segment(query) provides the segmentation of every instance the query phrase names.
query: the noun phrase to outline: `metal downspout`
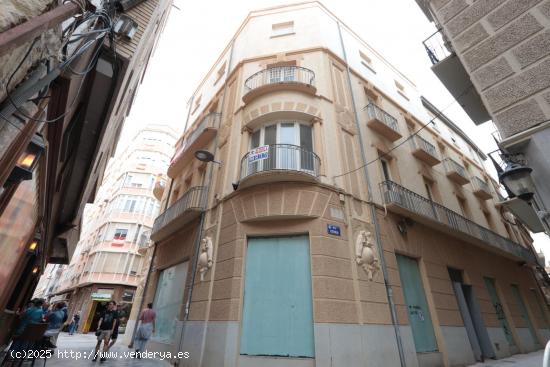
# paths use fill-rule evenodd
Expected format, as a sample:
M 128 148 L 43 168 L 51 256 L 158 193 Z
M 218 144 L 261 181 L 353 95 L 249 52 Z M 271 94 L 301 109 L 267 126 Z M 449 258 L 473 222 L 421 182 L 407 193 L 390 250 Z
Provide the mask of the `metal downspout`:
M 372 200 L 372 188 L 368 172 L 366 155 L 359 117 L 357 110 L 351 79 L 351 74 L 341 29 L 340 21 L 336 21 L 338 28 L 339 37 L 346 66 L 348 86 L 351 94 L 351 99 L 355 117 L 356 126 L 358 130 L 360 143 L 361 153 L 364 166 L 364 172 L 368 193 L 368 201 L 374 226 L 376 242 L 387 295 L 390 308 L 391 318 L 395 333 L 400 360 L 401 367 L 405 367 L 406 364 L 401 336 L 397 318 L 396 307 L 393 298 L 393 290 L 388 280 L 388 273 L 385 260 L 379 226 L 375 207 Z

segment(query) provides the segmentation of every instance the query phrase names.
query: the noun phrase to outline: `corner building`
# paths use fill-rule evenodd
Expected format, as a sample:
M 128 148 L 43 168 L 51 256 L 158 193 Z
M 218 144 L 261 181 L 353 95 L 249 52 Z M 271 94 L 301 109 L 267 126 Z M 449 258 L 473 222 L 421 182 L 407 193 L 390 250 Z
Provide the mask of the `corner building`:
M 191 358 L 178 361 L 180 366 L 458 366 L 488 357 L 501 358 L 542 348 L 548 337 L 548 309 L 533 272 L 537 261 L 528 232 L 497 204 L 498 188 L 483 166 L 484 155 L 462 131 L 417 92 L 416 86 L 319 3 L 312 2 L 251 12 L 193 95 L 185 132 L 176 145 L 176 152 L 168 170 L 169 180 L 151 236 L 156 246 L 145 297 L 157 311 L 157 330 L 148 346 L 151 351 L 188 351 Z M 213 153 L 215 162 L 206 163 L 194 157 L 199 149 Z

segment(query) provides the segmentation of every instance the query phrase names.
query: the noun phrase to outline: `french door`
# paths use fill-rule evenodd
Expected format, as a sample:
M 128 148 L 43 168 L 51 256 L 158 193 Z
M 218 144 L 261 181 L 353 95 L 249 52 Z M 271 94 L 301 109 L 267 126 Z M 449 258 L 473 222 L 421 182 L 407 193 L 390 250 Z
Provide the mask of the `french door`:
M 312 130 L 311 126 L 295 121 L 280 121 L 265 126 L 253 132 L 250 142 L 250 150 L 266 145 L 269 146 L 269 153 L 267 158 L 257 161 L 248 163 L 248 168 L 249 174 L 269 170 L 297 170 L 309 172 L 314 172 L 314 160 Z

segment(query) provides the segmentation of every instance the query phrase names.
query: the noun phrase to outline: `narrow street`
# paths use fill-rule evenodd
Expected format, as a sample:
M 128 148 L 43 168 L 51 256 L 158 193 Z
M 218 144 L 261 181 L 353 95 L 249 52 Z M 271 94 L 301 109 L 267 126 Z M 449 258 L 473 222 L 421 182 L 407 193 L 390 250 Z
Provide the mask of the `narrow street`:
M 89 356 L 92 352 L 96 342 L 96 338 L 93 333 L 83 334 L 75 334 L 71 336 L 67 333 L 61 333 L 57 342 L 58 348 L 54 352 L 52 358 L 47 361 L 47 366 L 66 367 L 89 366 L 96 364 L 103 366 L 115 366 L 119 367 L 130 366 L 136 367 L 169 366 L 171 365 L 167 362 L 156 359 L 134 359 L 124 354 L 134 351 L 128 348 L 121 340 L 116 343 L 110 351 L 117 354 L 119 358 L 110 358 L 106 361 L 100 364 L 99 359 L 94 363 Z

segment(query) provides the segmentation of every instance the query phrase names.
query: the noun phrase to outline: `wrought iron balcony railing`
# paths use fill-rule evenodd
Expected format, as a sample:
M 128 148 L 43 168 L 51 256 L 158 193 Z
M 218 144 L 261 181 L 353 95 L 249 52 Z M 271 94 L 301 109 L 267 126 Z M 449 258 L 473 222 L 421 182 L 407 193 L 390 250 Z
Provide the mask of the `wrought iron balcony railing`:
M 376 118 L 382 122 L 393 130 L 398 132 L 399 131 L 397 119 L 373 103 L 369 103 L 367 106 L 367 111 L 370 118 Z
M 492 198 L 492 193 L 491 191 L 488 183 L 478 177 L 474 176 L 471 181 L 472 183 L 473 191 L 474 195 L 475 195 L 481 199 L 486 200 Z
M 317 178 L 319 175 L 320 159 L 314 152 L 296 145 L 286 144 L 272 144 L 263 149 L 265 154 L 261 157 L 258 156 L 258 150 L 253 150 L 247 153 L 241 160 L 241 179 L 258 173 L 272 171 L 292 171 L 304 173 Z
M 438 155 L 436 147 L 425 139 L 418 135 L 415 135 L 413 139 L 412 138 L 413 146 L 418 149 L 421 149 L 426 152 L 435 157 L 438 157 Z
M 367 112 L 369 119 L 367 123 L 368 126 L 382 134 L 392 141 L 398 140 L 401 136 L 399 130 L 398 123 L 397 119 L 379 107 L 375 104 L 371 102 L 366 107 Z
M 474 190 L 482 190 L 488 193 L 491 193 L 489 186 L 486 182 L 478 177 L 474 176 L 472 179 L 472 183 L 474 187 Z
M 206 209 L 206 187 L 203 186 L 191 187 L 187 192 L 165 211 L 156 218 L 151 234 L 151 239 L 157 241 L 177 229 L 182 225 L 186 223 L 186 214 L 193 212 L 200 212 Z M 188 217 L 192 220 L 192 215 Z
M 311 70 L 303 67 L 295 66 L 283 66 L 277 67 L 270 68 L 257 72 L 245 80 L 245 88 L 247 92 L 266 85 L 281 83 L 300 83 L 315 86 L 315 73 Z
M 457 162 L 451 158 L 447 158 L 443 160 L 443 165 L 445 169 L 447 176 L 452 179 L 456 182 L 460 184 L 464 184 L 470 181 L 465 168 Z
M 451 229 L 459 233 L 467 235 L 483 242 L 487 245 L 507 253 L 528 262 L 536 262 L 533 252 L 515 242 L 479 225 L 459 214 L 437 203 L 403 187 L 391 181 L 383 181 L 380 186 L 384 202 L 387 206 L 395 205 L 403 209 L 407 212 L 412 213 L 435 223 L 442 224 Z
M 418 135 L 414 135 L 411 140 L 411 144 L 413 149 L 413 153 L 417 158 L 422 160 L 431 166 L 440 163 L 439 155 L 435 146 L 431 143 L 425 139 Z
M 441 29 L 439 29 L 425 40 L 423 42 L 424 47 L 433 65 L 438 63 L 448 57 L 454 53 L 451 43 L 447 40 Z
M 221 115 L 220 113 L 210 113 L 205 116 L 191 133 L 187 137 L 182 144 L 176 155 L 174 159 L 177 159 L 178 155 L 181 155 L 188 147 L 192 145 L 194 141 L 198 138 L 203 131 L 208 128 L 218 128 L 219 126 Z

